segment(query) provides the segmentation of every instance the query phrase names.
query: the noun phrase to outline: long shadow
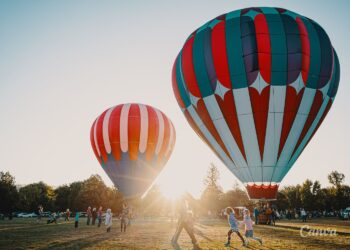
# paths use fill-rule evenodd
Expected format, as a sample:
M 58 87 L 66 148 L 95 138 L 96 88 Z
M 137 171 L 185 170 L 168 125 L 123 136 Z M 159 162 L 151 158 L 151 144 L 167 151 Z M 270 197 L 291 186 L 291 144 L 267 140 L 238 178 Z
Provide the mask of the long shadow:
M 95 235 L 91 236 L 92 235 L 87 235 L 86 237 L 82 237 L 74 240 L 70 240 L 65 242 L 55 243 L 51 243 L 45 247 L 39 248 L 37 249 L 81 249 L 85 247 L 88 247 L 93 246 L 100 242 L 107 240 L 120 235 L 120 233 L 116 234 L 110 234 L 105 232 L 103 233 L 99 233 Z
M 200 236 L 205 239 L 211 242 L 213 241 L 213 240 L 206 236 L 202 231 L 197 228 L 194 228 L 194 232 L 195 234 Z

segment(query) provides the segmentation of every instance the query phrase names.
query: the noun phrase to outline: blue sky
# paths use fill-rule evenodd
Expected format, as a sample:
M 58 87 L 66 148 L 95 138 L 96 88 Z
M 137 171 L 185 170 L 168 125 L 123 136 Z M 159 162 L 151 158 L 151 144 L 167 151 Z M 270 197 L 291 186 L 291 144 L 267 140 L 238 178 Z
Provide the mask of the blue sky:
M 92 153 L 89 138 L 89 130 L 94 119 L 105 109 L 116 104 L 127 102 L 142 102 L 158 107 L 170 117 L 177 129 L 177 142 L 173 155 L 158 181 L 164 185 L 176 186 L 180 177 L 184 187 L 192 190 L 194 194 L 199 193 L 209 162 L 215 162 L 221 173 L 221 184 L 226 189 L 233 185 L 235 178 L 195 134 L 186 122 L 174 98 L 171 86 L 171 72 L 173 61 L 188 35 L 211 18 L 236 9 L 253 6 L 270 6 L 286 8 L 315 20 L 325 29 L 339 55 L 341 66 L 341 80 L 337 97 L 331 110 L 318 132 L 284 180 L 282 184 L 297 184 L 308 178 L 327 184 L 327 174 L 334 169 L 347 174 L 346 182 L 350 183 L 350 170 L 349 166 L 350 140 L 349 126 L 350 122 L 349 101 L 350 91 L 348 69 L 350 65 L 349 52 L 348 10 L 350 6 L 348 1 L 202 1 L 0 1 L 0 140 L 0 170 L 10 171 L 15 176 L 18 183 L 25 184 L 41 180 L 56 186 L 85 178 L 95 173 L 100 174 L 107 183 L 111 184 Z

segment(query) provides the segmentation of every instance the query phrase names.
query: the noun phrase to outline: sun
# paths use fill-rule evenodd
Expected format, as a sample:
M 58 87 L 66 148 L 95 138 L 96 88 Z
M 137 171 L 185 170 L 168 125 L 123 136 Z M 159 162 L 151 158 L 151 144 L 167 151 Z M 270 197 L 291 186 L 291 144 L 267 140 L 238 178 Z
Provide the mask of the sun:
M 174 185 L 163 183 L 160 186 L 159 184 L 160 191 L 164 197 L 170 200 L 176 200 L 180 198 L 185 192 L 186 194 L 186 190 L 178 185 Z

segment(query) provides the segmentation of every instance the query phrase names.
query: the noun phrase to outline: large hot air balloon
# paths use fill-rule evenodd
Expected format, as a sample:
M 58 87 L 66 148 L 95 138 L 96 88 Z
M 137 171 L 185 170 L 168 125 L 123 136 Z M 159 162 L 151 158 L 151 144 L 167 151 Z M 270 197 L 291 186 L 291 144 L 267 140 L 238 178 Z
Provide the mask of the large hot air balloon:
M 171 154 L 174 146 L 176 136 L 174 127 L 171 121 L 164 113 L 157 109 L 148 105 L 138 104 L 122 104 L 105 110 L 94 122 L 91 128 L 90 137 L 91 144 L 96 157 L 107 174 L 114 184 L 123 194 L 125 198 L 130 198 L 139 196 L 147 190 L 165 165 Z
M 190 125 L 195 131 L 209 146 L 239 180 L 244 183 L 251 199 L 275 199 L 279 184 L 297 159 L 320 125 L 328 112 L 333 102 L 338 88 L 340 71 L 337 55 L 325 31 L 314 21 L 288 10 L 277 8 L 248 8 L 231 12 L 217 17 L 200 27 L 189 36 L 174 63 L 172 75 L 173 88 L 177 101 Z

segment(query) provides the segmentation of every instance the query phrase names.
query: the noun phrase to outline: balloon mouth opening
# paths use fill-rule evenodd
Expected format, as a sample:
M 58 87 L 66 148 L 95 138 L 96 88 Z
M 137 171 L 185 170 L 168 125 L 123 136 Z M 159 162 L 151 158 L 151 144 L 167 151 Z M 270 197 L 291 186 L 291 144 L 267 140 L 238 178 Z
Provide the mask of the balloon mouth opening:
M 279 183 L 259 184 L 253 183 L 255 184 L 246 184 L 246 188 L 248 195 L 251 200 L 264 200 L 269 201 L 276 200 L 279 186 Z

